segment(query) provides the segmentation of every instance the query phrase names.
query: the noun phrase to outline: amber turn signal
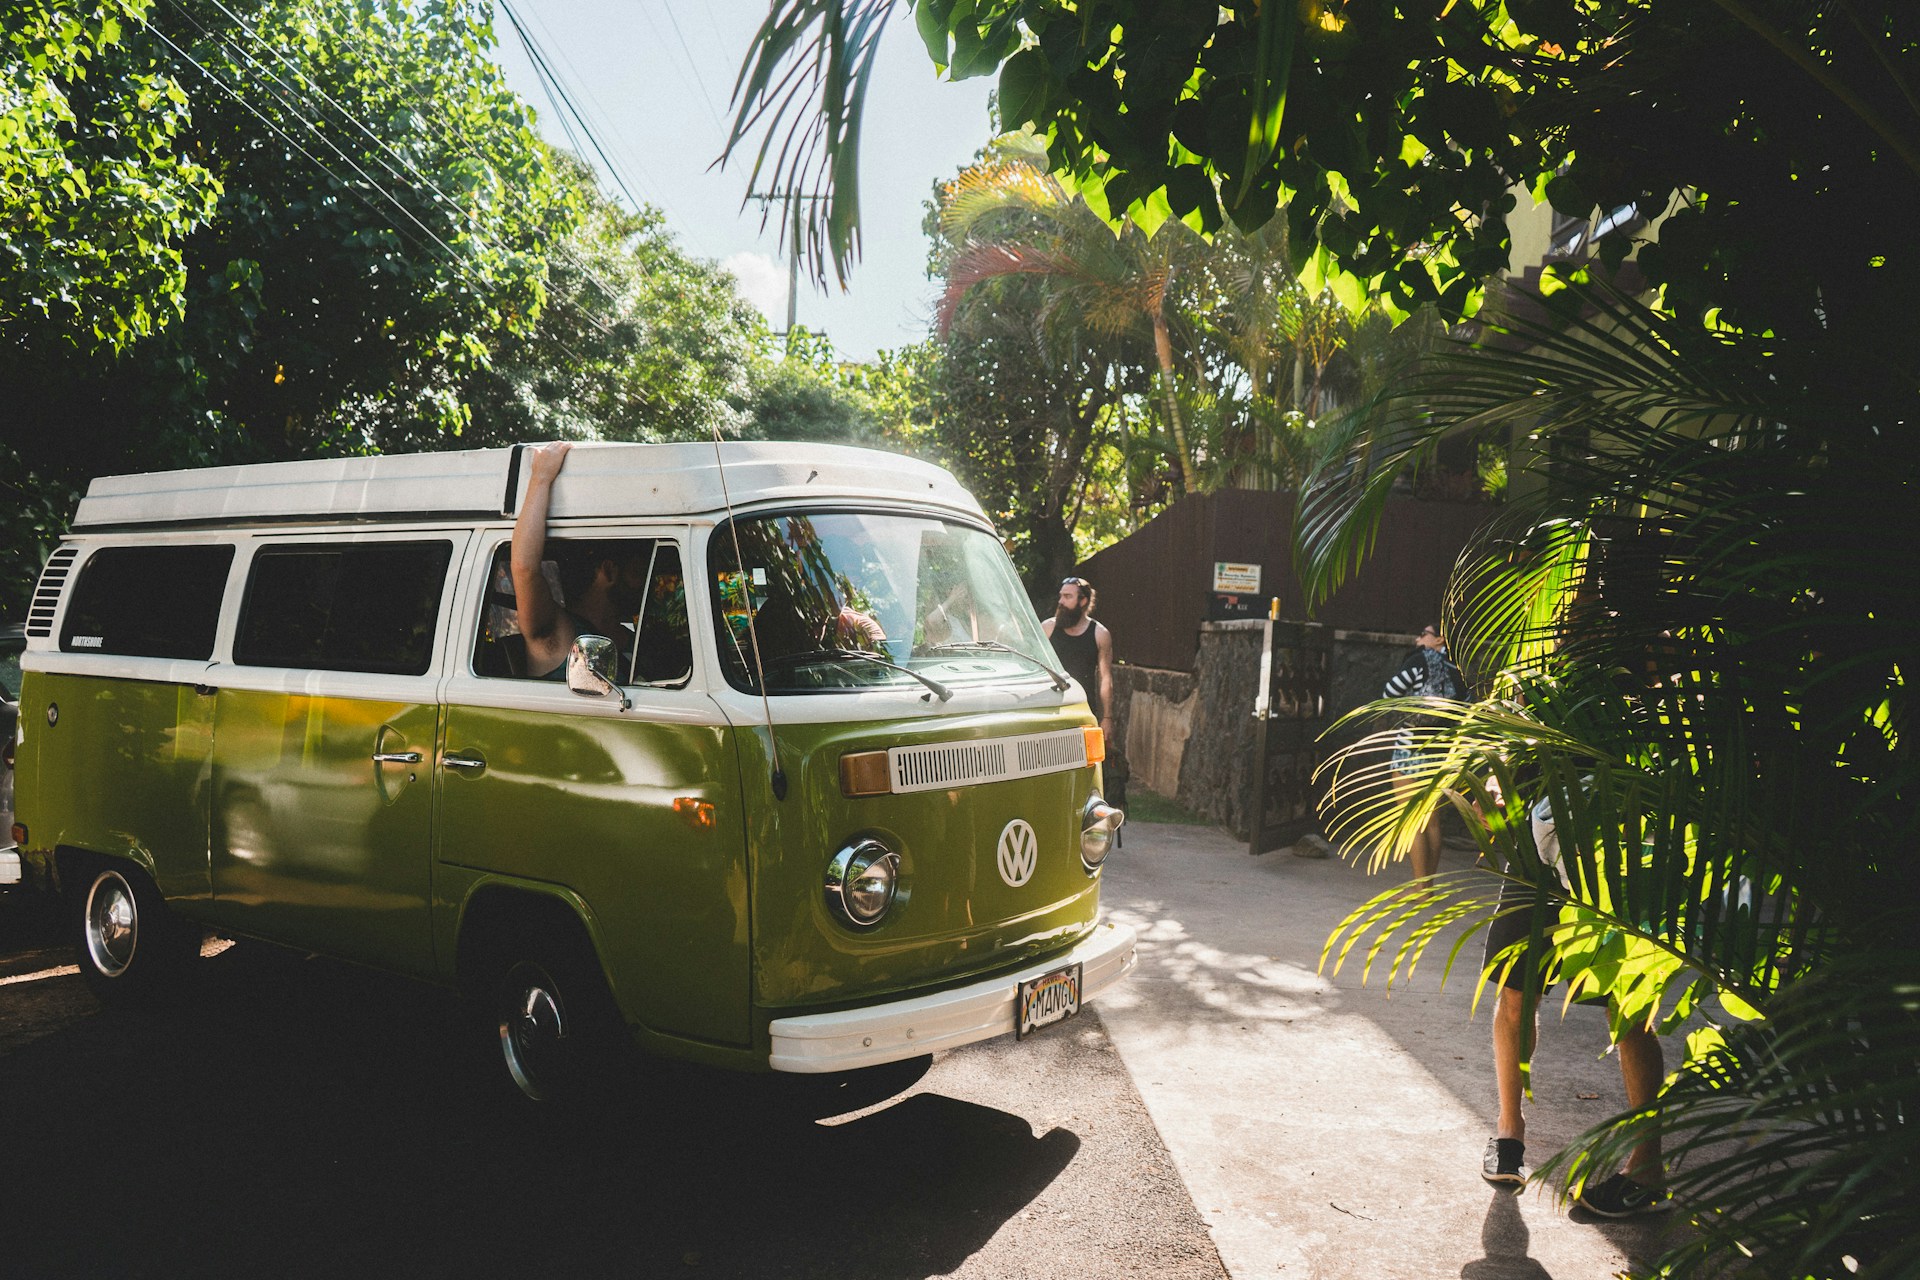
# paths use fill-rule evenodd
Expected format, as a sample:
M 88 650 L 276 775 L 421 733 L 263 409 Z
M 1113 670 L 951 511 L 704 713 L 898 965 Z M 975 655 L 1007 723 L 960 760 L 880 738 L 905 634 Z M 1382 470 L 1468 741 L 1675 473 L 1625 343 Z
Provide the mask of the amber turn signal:
M 1096 764 L 1104 762 L 1106 755 L 1106 743 L 1103 731 L 1097 727 L 1083 729 L 1087 764 Z
M 840 776 L 843 795 L 854 797 L 888 794 L 892 790 L 887 751 L 880 750 L 843 754 L 840 759 Z
M 716 820 L 714 804 L 694 797 L 683 796 L 674 798 L 673 809 L 695 829 L 704 830 L 713 829 Z

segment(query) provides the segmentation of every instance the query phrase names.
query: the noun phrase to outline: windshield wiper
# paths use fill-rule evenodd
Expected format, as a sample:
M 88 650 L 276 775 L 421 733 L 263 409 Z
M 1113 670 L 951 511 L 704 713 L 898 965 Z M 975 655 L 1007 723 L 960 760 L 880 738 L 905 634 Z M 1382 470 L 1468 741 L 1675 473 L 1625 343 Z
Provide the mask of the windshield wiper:
M 766 666 L 801 666 L 817 661 L 864 661 L 874 663 L 908 675 L 921 683 L 942 701 L 950 700 L 953 695 L 948 687 L 908 667 L 865 651 L 839 648 L 826 648 L 778 655 L 764 661 Z
M 1068 677 L 1039 659 L 998 641 L 985 641 L 957 642 L 929 646 L 926 652 L 973 652 L 986 651 L 1006 653 L 1021 658 L 1037 667 L 1048 675 L 1059 692 L 1068 689 Z

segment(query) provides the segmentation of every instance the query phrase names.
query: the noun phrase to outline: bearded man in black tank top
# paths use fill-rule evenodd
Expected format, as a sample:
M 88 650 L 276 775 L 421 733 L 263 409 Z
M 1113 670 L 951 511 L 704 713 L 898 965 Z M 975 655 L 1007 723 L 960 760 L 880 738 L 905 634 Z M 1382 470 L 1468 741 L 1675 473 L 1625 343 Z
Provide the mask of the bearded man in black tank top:
M 1112 639 L 1110 631 L 1092 618 L 1096 594 L 1092 585 L 1082 578 L 1070 577 L 1061 582 L 1055 615 L 1042 623 L 1062 668 L 1083 687 L 1088 696 L 1090 707 L 1111 747 L 1113 732 L 1112 709 Z

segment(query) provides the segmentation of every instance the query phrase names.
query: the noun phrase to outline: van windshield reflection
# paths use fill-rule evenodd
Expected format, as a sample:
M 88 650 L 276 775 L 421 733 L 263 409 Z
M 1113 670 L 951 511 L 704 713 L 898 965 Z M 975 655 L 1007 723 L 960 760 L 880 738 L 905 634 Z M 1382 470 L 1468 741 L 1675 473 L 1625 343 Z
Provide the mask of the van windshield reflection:
M 805 693 L 892 686 L 922 686 L 945 696 L 951 686 L 1053 677 L 1051 665 L 1036 655 L 1050 652 L 1036 616 L 1001 544 L 985 530 L 931 518 L 868 512 L 811 512 L 740 518 L 718 528 L 710 544 L 711 583 L 722 663 L 730 685 L 757 693 L 762 670 L 769 693 Z

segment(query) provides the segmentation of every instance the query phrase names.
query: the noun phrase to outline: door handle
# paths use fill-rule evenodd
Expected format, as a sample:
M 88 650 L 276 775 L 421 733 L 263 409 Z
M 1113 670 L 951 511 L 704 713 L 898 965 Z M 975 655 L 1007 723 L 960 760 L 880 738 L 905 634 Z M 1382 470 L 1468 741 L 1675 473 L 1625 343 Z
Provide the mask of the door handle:
M 445 766 L 452 768 L 466 770 L 479 770 L 485 767 L 485 759 L 447 754 L 442 756 L 442 761 Z
M 371 758 L 375 763 L 416 764 L 422 761 L 422 754 L 417 751 L 405 752 L 376 752 Z

